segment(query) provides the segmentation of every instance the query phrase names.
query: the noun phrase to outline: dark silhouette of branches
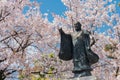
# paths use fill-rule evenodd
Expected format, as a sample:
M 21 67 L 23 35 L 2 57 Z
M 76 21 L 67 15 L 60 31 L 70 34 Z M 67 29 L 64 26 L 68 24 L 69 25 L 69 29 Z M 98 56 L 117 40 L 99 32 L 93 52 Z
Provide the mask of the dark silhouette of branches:
M 10 37 L 18 35 L 18 34 L 15 30 L 14 33 L 8 36 L 1 40 L 0 41 L 1 42 L 2 42 L 10 38 Z
M 0 63 L 5 61 L 7 58 L 0 60 Z
M 7 67 L 2 70 L 0 70 L 0 80 L 5 80 L 3 79 L 8 78 L 6 77 L 12 74 L 18 70 L 8 69 L 7 68 L 9 67 Z
M 10 15 L 10 12 L 7 11 L 5 7 L 4 11 L 3 9 L 1 9 L 0 14 L 0 21 L 3 21 L 6 17 Z
M 33 34 L 26 35 L 26 34 L 22 32 L 18 32 L 14 31 L 12 32 L 14 33 L 6 37 L 1 40 L 0 41 L 1 42 L 3 42 L 6 46 L 6 48 L 10 48 L 13 53 L 22 52 L 22 56 L 23 56 L 24 50 L 34 42 L 31 42 L 31 35 Z M 17 41 L 15 43 L 20 45 L 15 47 L 17 48 L 12 47 L 10 42 L 13 40 Z M 22 37 L 23 35 L 24 37 L 25 38 L 19 37 L 22 33 Z M 19 39 L 19 40 L 18 41 L 18 39 Z
M 18 70 L 10 69 L 7 68 L 11 65 L 9 65 L 7 66 L 3 69 L 0 70 L 0 80 L 5 80 L 5 78 L 8 78 L 6 77 L 12 74 Z M 0 60 L 0 64 L 1 63 L 7 60 L 7 58 Z
M 119 74 L 119 67 L 117 67 L 115 75 L 117 77 Z

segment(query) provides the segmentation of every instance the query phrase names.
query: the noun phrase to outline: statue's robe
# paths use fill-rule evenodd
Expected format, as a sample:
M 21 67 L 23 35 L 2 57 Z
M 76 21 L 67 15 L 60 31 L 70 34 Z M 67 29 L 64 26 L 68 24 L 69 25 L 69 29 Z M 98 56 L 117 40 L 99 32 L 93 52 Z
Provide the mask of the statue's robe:
M 60 50 L 59 55 L 58 55 L 60 59 L 68 61 L 66 60 L 69 60 L 73 59 L 73 49 L 72 36 L 69 34 L 65 34 L 62 30 L 62 29 L 59 30 L 61 38 L 60 46 Z
M 86 31 L 82 31 L 82 33 L 78 33 L 78 34 L 74 36 L 75 35 L 65 34 L 62 30 L 62 29 L 59 30 L 61 38 L 60 49 L 59 55 L 58 55 L 60 59 L 65 60 L 69 60 L 73 59 L 73 63 L 74 63 L 78 61 L 82 64 L 78 66 L 78 67 L 82 65 L 83 64 L 87 65 L 91 65 L 97 62 L 99 59 L 98 55 L 93 52 L 90 48 L 90 40 L 89 33 Z M 79 63 L 75 63 L 77 64 Z

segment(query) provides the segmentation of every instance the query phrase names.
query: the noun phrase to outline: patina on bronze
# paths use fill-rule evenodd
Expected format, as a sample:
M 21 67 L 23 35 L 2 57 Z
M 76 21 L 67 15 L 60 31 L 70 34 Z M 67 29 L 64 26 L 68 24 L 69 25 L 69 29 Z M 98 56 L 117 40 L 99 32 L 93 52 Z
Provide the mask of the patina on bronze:
M 75 32 L 71 33 L 73 34 L 69 34 L 63 33 L 65 32 L 61 29 L 63 28 L 59 29 L 59 30 L 61 38 L 60 49 L 59 55 L 58 55 L 60 59 L 68 61 L 66 60 L 70 60 L 73 59 L 74 68 L 73 69 L 74 77 L 80 77 L 87 76 L 91 76 L 91 72 L 92 70 L 91 65 L 97 62 L 98 62 L 99 58 L 97 54 L 94 53 L 91 49 L 90 42 L 90 38 L 89 34 L 90 34 L 88 31 L 84 30 L 81 29 L 81 25 L 80 22 L 76 22 L 78 23 L 74 24 Z

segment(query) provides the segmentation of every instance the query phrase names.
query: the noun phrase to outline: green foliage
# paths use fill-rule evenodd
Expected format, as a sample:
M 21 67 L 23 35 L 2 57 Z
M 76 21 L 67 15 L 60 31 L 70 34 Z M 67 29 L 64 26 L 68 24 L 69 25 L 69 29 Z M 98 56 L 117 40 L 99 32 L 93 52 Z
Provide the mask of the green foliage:
M 21 76 L 20 74 L 18 78 L 21 80 L 25 79 L 24 78 L 24 75 L 21 74 Z
M 42 54 L 40 59 L 38 60 L 34 60 L 34 72 L 40 71 L 40 73 L 38 74 L 33 74 L 36 75 L 40 76 L 36 78 L 35 76 L 32 76 L 32 80 L 50 80 L 49 78 L 53 78 L 55 76 L 54 72 L 55 74 L 56 69 L 54 65 L 55 63 L 59 62 L 59 58 L 58 60 L 54 53 L 50 53 L 48 54 Z M 52 79 L 52 80 L 56 80 L 57 79 Z M 46 70 L 44 68 L 45 66 Z M 41 61 L 42 61 L 42 62 L 41 63 Z M 53 64 L 52 65 L 52 63 L 53 63 Z
M 62 80 L 60 79 L 56 79 L 55 75 L 57 72 L 56 73 L 57 69 L 56 64 L 60 63 L 61 65 L 63 63 L 62 60 L 58 59 L 56 55 L 54 53 L 50 53 L 48 54 L 43 54 L 39 56 L 42 56 L 38 59 L 36 59 L 32 62 L 34 63 L 34 67 L 31 69 L 33 70 L 31 74 L 29 75 L 28 76 L 29 79 L 32 80 Z M 22 72 L 18 75 L 20 75 L 19 78 L 20 80 L 24 80 L 26 77 L 24 73 L 25 72 Z
M 33 75 L 31 75 L 31 80 L 49 80 L 44 77 Z
M 54 58 L 54 53 L 50 53 L 49 56 L 49 58 Z
M 53 71 L 55 69 L 52 65 L 50 68 L 50 71 Z
M 105 51 L 109 51 L 113 49 L 113 46 L 110 44 L 106 44 L 104 48 Z

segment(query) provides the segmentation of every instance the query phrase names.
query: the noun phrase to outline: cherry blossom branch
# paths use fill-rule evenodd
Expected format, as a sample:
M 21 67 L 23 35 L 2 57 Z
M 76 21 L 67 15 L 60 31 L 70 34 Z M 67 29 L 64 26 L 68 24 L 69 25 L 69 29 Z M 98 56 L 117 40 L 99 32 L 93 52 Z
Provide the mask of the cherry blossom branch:
M 4 41 L 10 38 L 10 37 L 18 35 L 19 34 L 14 31 L 14 34 L 11 34 L 11 35 L 4 38 L 5 39 L 0 40 L 0 42 Z
M 117 67 L 115 74 L 116 78 L 119 74 L 119 67 Z
M 4 20 L 6 17 L 10 15 L 10 12 L 6 11 L 5 9 L 4 13 L 2 8 L 0 15 L 0 21 Z M 3 16 L 3 14 L 4 14 L 4 15 Z
M 5 61 L 7 58 L 0 60 L 0 63 Z

